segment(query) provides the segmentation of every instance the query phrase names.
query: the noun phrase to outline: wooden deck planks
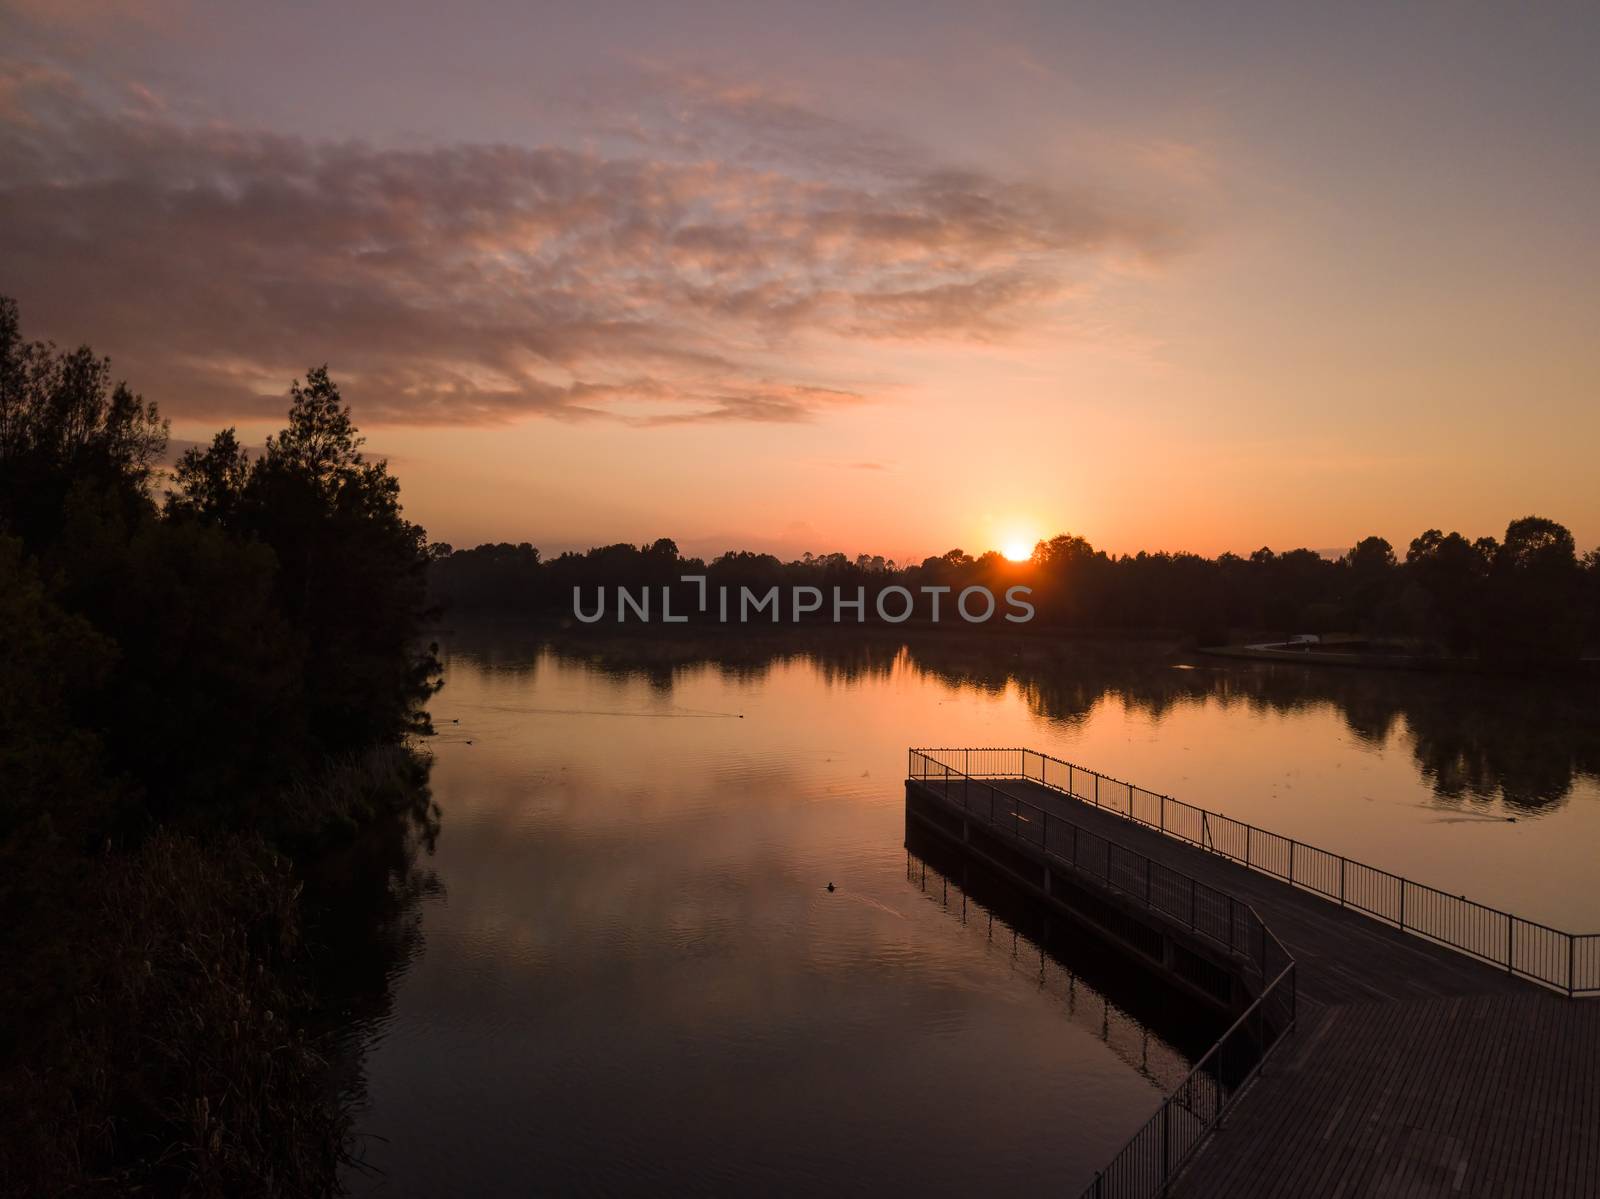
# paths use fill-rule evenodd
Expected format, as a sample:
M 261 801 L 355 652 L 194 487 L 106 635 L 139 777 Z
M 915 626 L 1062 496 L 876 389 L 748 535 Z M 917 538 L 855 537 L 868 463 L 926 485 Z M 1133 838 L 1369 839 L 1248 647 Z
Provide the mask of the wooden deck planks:
M 1302 1029 L 1299 1036 L 1316 1038 L 1309 1051 L 1277 1056 L 1178 1180 L 1174 1196 L 1390 1196 L 1423 1199 L 1439 1196 L 1591 1196 L 1600 1192 L 1594 1157 L 1595 1115 L 1600 1099 L 1593 1056 L 1600 1047 L 1600 1007 L 1530 990 L 1524 995 L 1461 996 L 1350 1005 L 1329 1009 L 1326 1028 Z
M 1248 902 L 1297 959 L 1300 1024 L 1173 1185 L 1176 1199 L 1274 1199 L 1279 1196 L 1405 1199 L 1561 1199 L 1600 1196 L 1600 1000 L 1570 1000 L 1496 968 L 1029 780 L 994 780 L 1010 794 Z

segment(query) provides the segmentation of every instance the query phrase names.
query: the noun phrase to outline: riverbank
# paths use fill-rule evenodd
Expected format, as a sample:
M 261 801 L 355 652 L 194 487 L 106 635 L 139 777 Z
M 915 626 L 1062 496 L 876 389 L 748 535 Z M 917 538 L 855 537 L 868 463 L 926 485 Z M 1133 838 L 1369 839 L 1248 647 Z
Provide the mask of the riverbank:
M 428 786 L 429 757 L 405 746 L 385 746 L 335 761 L 281 796 L 273 814 L 246 833 L 189 820 L 156 830 L 136 844 L 88 850 L 46 835 L 13 837 L 0 847 L 0 899 L 11 918 L 0 932 L 0 1009 L 7 1013 L 0 1063 L 0 1104 L 16 1115 L 0 1140 L 0 1194 L 318 1196 L 336 1192 L 338 1171 L 353 1155 L 350 1104 L 324 1043 L 329 1009 L 347 1009 L 349 962 L 382 954 L 403 911 L 415 853 L 438 826 Z M 385 958 L 355 981 L 386 980 L 393 961 Z
M 1569 677 L 1600 677 L 1600 658 L 1581 658 L 1570 661 L 1533 664 L 1515 664 L 1476 658 L 1459 658 L 1353 650 L 1316 649 L 1282 644 L 1259 644 L 1255 645 L 1197 647 L 1195 652 L 1212 657 L 1242 660 L 1376 670 L 1415 671 L 1482 675 L 1535 674 Z
M 427 782 L 430 758 L 404 746 L 383 746 L 331 765 L 281 798 L 274 818 L 245 833 L 188 820 L 153 832 L 136 845 L 88 851 L 42 832 L 11 837 L 0 852 L 0 899 L 13 918 L 0 933 L 0 1004 L 11 1025 L 0 1048 L 0 1104 L 16 1115 L 0 1141 L 0 1194 L 194 1194 L 198 1196 L 319 1196 L 336 1192 L 339 1168 L 353 1156 L 349 1103 L 333 1083 L 322 1031 L 328 1010 L 347 1007 L 346 962 L 392 942 L 418 848 L 438 825 Z M 393 962 L 387 959 L 367 973 L 385 979 Z

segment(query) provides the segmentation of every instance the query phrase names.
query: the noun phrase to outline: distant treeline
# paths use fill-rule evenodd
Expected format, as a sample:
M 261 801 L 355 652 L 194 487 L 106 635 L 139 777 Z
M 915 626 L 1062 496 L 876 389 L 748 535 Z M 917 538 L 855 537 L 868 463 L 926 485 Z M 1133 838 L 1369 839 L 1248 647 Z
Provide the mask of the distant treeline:
M 107 359 L 22 339 L 16 304 L 0 297 L 0 790 L 0 1103 L 0 1189 L 19 1194 L 323 1194 L 334 1190 L 348 1130 L 307 1025 L 316 1002 L 306 950 L 306 890 L 317 856 L 381 822 L 427 824 L 426 764 L 404 742 L 425 728 L 438 665 L 424 643 L 426 536 L 401 514 L 398 485 L 382 463 L 368 462 L 335 384 L 319 369 L 291 389 L 287 426 L 252 460 L 230 430 L 183 456 L 162 497 L 156 495 L 167 436 L 155 406 L 113 379 Z M 404 833 L 382 833 L 392 853 L 378 873 L 404 869 Z M 394 879 L 377 877 L 374 894 L 337 900 L 381 909 Z
M 1426 652 L 1523 663 L 1570 659 L 1600 639 L 1600 551 L 1579 558 L 1571 532 L 1552 520 L 1530 516 L 1510 522 L 1503 541 L 1428 530 L 1412 541 L 1402 561 L 1385 539 L 1369 536 L 1336 560 L 1307 549 L 1208 558 L 1188 553 L 1106 554 L 1081 537 L 1062 535 L 1038 543 L 1029 562 L 1014 562 L 993 551 L 974 558 L 959 549 L 906 566 L 881 557 L 809 554 L 788 563 L 768 554 L 734 551 L 708 561 L 683 557 L 669 538 L 638 546 L 619 543 L 545 560 L 532 545 L 493 544 L 462 551 L 436 545 L 430 576 L 431 596 L 448 611 L 513 613 L 572 618 L 575 590 L 590 613 L 599 595 L 673 587 L 675 610 L 697 620 L 716 619 L 690 603 L 700 588 L 681 585 L 682 576 L 705 576 L 709 594 L 815 587 L 829 598 L 811 620 L 832 620 L 831 596 L 865 594 L 864 622 L 881 622 L 875 598 L 891 587 L 920 595 L 928 588 L 986 587 L 998 597 L 1015 585 L 1030 587 L 1035 624 L 1062 629 L 1116 632 L 1158 629 L 1180 631 L 1204 643 L 1223 643 L 1236 637 L 1346 632 L 1384 639 L 1407 639 Z M 614 603 L 605 618 L 619 620 Z

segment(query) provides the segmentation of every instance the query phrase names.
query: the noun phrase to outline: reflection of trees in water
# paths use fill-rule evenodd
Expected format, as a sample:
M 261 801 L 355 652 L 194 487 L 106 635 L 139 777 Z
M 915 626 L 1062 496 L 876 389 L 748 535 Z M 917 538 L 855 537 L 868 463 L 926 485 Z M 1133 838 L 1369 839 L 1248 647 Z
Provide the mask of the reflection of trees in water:
M 600 676 L 621 681 L 642 681 L 658 692 L 669 693 L 686 673 L 714 670 L 720 678 L 735 683 L 760 683 L 776 668 L 804 660 L 814 665 L 826 682 L 845 682 L 891 675 L 906 639 L 891 632 L 844 631 L 823 627 L 791 629 L 739 626 L 723 629 L 670 632 L 655 624 L 632 634 L 615 630 L 554 632 L 550 628 L 524 624 L 472 623 L 450 631 L 445 640 L 444 660 L 463 653 L 490 671 L 532 673 L 540 652 L 548 652 L 564 664 L 582 666 Z
M 887 677 L 898 664 L 933 682 L 998 695 L 1015 686 L 1032 712 L 1074 726 L 1109 699 L 1155 724 L 1184 705 L 1214 705 L 1265 717 L 1334 711 L 1357 744 L 1376 750 L 1405 735 L 1420 776 L 1442 802 L 1484 805 L 1499 799 L 1525 813 L 1543 810 L 1562 802 L 1580 779 L 1600 780 L 1600 724 L 1593 717 L 1600 691 L 1595 681 L 1325 668 L 1187 658 L 1174 643 L 1157 640 L 1120 642 L 949 632 L 831 629 L 760 630 L 748 627 L 667 634 L 657 625 L 633 635 L 582 632 L 552 636 L 548 629 L 463 628 L 448 638 L 449 652 L 467 652 L 493 669 L 530 669 L 541 649 L 617 679 L 643 679 L 666 694 L 687 671 L 710 669 L 735 682 L 760 682 L 773 668 L 806 659 L 830 682 Z
M 355 1144 L 352 1149 L 359 1167 L 363 1157 L 361 1112 L 367 1107 L 366 1055 L 374 1031 L 386 1024 L 391 1014 L 396 985 L 423 945 L 421 899 L 442 892 L 442 885 L 424 860 L 433 853 L 440 830 L 440 813 L 424 776 L 404 804 L 374 820 L 354 841 L 307 864 L 305 902 L 307 937 L 314 960 L 314 983 L 331 1059 L 331 1083 L 345 1106 L 354 1113 Z
M 1443 690 L 1423 714 L 1406 713 L 1416 761 L 1424 778 L 1441 799 L 1485 802 L 1500 794 L 1510 806 L 1531 813 L 1563 802 L 1579 779 L 1600 780 L 1600 733 L 1594 715 L 1597 709 L 1593 689 L 1556 690 L 1528 687 L 1486 697 Z
M 1372 749 L 1383 748 L 1400 729 L 1407 735 L 1419 774 L 1440 800 L 1487 803 L 1499 798 L 1520 811 L 1538 811 L 1562 802 L 1580 778 L 1600 779 L 1600 731 L 1593 716 L 1597 697 L 1594 683 L 1523 680 L 1501 677 L 1350 670 L 1249 663 L 1191 663 L 1172 653 L 1139 649 L 1130 655 L 1058 647 L 1056 653 L 1015 654 L 987 659 L 961 648 L 952 653 L 932 641 L 910 646 L 912 662 L 922 673 L 951 685 L 974 685 L 991 692 L 1015 682 L 1032 710 L 1052 720 L 1080 724 L 1103 700 L 1112 699 L 1155 723 L 1183 704 L 1241 707 L 1255 715 L 1286 715 L 1321 710 L 1336 711 L 1353 739 Z

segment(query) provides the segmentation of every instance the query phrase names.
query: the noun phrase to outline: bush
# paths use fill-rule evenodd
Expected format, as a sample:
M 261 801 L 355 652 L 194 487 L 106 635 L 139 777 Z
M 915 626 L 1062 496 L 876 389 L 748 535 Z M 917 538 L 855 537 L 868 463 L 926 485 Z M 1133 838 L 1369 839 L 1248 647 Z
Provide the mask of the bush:
M 256 840 L 232 838 L 212 844 L 163 832 L 129 855 L 108 855 L 61 886 L 60 902 L 81 905 L 91 919 L 76 922 L 72 960 L 79 975 L 70 1007 L 32 1036 L 22 1063 L 0 1078 L 0 1095 L 16 1123 L 0 1144 L 0 1182 L 10 1194 L 122 1194 L 137 1190 L 196 1197 L 321 1195 L 335 1192 L 349 1122 L 329 1097 L 325 1064 L 300 1030 L 309 996 L 296 982 L 301 955 L 298 884 L 287 862 Z

